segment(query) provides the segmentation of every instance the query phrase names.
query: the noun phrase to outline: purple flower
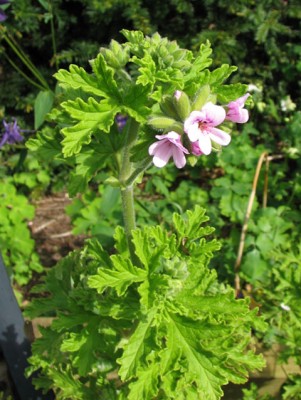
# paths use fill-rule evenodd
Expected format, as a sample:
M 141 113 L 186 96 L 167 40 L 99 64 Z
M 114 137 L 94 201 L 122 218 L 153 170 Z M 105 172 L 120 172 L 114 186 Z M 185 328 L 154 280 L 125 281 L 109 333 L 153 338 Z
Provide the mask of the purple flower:
M 181 140 L 181 135 L 173 131 L 171 131 L 164 135 L 156 135 L 156 137 L 159 141 L 152 144 L 149 148 L 149 154 L 153 157 L 153 161 L 154 165 L 160 168 L 164 167 L 172 156 L 177 168 L 183 168 L 186 163 L 185 154 L 189 154 L 188 150 L 182 145 Z
M 215 127 L 225 121 L 226 113 L 223 107 L 215 105 L 211 102 L 209 102 L 199 111 L 192 111 L 188 118 L 184 121 L 184 130 L 192 143 L 198 142 L 199 151 L 203 154 L 208 155 L 211 153 L 212 147 L 211 141 L 223 146 L 225 146 L 229 144 L 231 140 L 231 136 L 227 133 Z
M 14 122 L 7 123 L 4 119 L 3 121 L 4 129 L 3 136 L 0 142 L 0 148 L 6 143 L 10 144 L 14 144 L 23 140 L 24 140 L 24 138 L 21 134 L 21 132 L 23 132 L 18 125 L 16 119 L 14 119 Z
M 7 16 L 1 8 L 0 9 L 0 22 L 4 22 L 7 18 Z M 9 0 L 0 0 L 0 6 L 6 4 L 10 3 L 9 2 Z
M 128 117 L 125 115 L 121 114 L 117 114 L 115 118 L 115 119 L 117 126 L 118 130 L 121 131 L 124 127 L 127 121 Z
M 227 105 L 228 109 L 226 116 L 226 119 L 236 123 L 245 123 L 247 122 L 249 118 L 249 114 L 247 109 L 243 108 L 245 104 L 245 102 L 250 95 L 249 93 L 248 93 L 234 101 L 231 102 Z

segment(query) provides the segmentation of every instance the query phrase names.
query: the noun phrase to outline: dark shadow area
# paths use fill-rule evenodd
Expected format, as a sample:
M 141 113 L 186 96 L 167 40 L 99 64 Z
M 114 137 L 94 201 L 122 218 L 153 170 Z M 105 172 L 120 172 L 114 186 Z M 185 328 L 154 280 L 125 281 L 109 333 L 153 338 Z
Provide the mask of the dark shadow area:
M 24 332 L 24 320 L 22 314 L 15 297 L 4 265 L 0 254 L 0 348 L 7 368 L 8 382 L 11 382 L 11 388 L 15 400 L 50 400 L 55 398 L 52 393 L 45 395 L 34 389 L 31 379 L 25 378 L 25 370 L 28 366 L 27 360 L 31 353 L 31 345 Z

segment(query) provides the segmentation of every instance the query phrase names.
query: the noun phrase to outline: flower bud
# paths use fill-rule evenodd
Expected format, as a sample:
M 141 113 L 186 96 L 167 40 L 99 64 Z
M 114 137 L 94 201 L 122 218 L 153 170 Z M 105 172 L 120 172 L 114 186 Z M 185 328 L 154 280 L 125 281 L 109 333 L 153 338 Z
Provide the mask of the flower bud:
M 211 95 L 210 90 L 210 86 L 208 85 L 204 85 L 206 86 L 201 87 L 199 91 L 197 93 L 194 101 L 192 105 L 192 110 L 201 110 L 204 105 L 208 102 L 209 102 L 209 98 Z M 211 97 L 210 100 L 211 101 L 212 101 Z
M 162 129 L 162 130 L 170 128 L 172 125 L 176 123 L 176 121 L 172 118 L 167 117 L 163 116 L 153 116 L 155 117 L 151 117 L 148 121 L 148 123 L 152 128 L 157 129 Z
M 169 117 L 174 119 L 178 119 L 178 115 L 176 111 L 173 99 L 173 96 L 167 95 L 168 96 L 164 96 L 162 101 L 160 104 L 160 108 L 163 114 L 164 114 Z
M 174 106 L 178 116 L 181 121 L 183 121 L 189 116 L 191 109 L 190 101 L 187 95 L 182 91 L 177 90 L 174 95 L 173 100 Z

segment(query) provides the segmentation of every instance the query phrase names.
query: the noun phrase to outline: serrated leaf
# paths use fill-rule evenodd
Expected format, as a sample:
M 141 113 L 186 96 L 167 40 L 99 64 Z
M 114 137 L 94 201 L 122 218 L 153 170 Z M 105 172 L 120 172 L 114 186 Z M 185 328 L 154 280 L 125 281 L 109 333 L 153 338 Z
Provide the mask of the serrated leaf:
M 145 122 L 151 111 L 149 107 L 145 106 L 148 102 L 148 98 L 150 90 L 149 86 L 144 86 L 136 84 L 137 85 L 132 85 L 128 88 L 123 96 L 122 102 L 123 104 L 122 108 L 122 112 L 130 116 L 140 123 L 145 123 Z
M 97 274 L 88 278 L 88 283 L 91 288 L 97 289 L 98 292 L 101 293 L 108 287 L 115 288 L 118 296 L 122 296 L 130 285 L 135 282 L 142 282 L 145 278 L 145 271 L 132 265 L 131 260 L 124 260 L 121 256 L 113 255 L 111 259 L 116 270 L 110 270 L 106 268 L 99 268 Z
M 29 139 L 26 143 L 26 147 L 33 152 L 37 152 L 38 156 L 42 159 L 46 161 L 57 159 L 62 159 L 61 152 L 61 146 L 58 139 L 56 135 L 53 134 L 53 130 L 49 131 L 47 128 L 37 133 L 37 137 Z
M 216 86 L 214 85 L 219 85 L 223 83 L 233 72 L 237 70 L 237 67 L 235 66 L 230 66 L 227 64 L 223 64 L 222 66 L 212 71 L 210 77 L 210 84 Z
M 133 382 L 129 385 L 130 392 L 129 390 L 128 400 L 147 399 L 152 399 L 157 395 L 158 391 L 158 378 L 160 365 L 157 363 L 153 363 L 148 365 L 148 370 L 142 370 L 137 373 L 138 378 Z
M 87 93 L 102 97 L 106 97 L 106 93 L 99 87 L 98 82 L 96 77 L 88 74 L 83 68 L 75 65 L 70 65 L 69 70 L 71 71 L 69 72 L 65 70 L 61 69 L 53 76 L 60 82 L 60 85 L 67 90 L 70 86 L 73 89 L 80 89 Z
M 223 394 L 221 386 L 227 383 L 227 379 L 219 374 L 212 362 L 213 356 L 203 352 L 198 339 L 198 331 L 197 324 L 189 326 L 189 325 L 186 326 L 178 320 L 171 317 L 168 324 L 168 340 L 167 345 L 170 352 L 181 354 L 181 357 L 185 359 L 186 373 L 186 382 L 188 383 L 197 385 L 200 396 L 209 400 L 215 400 L 220 399 Z M 172 338 L 172 342 L 169 338 Z
M 212 228 L 206 229 L 206 227 L 200 226 L 209 219 L 205 214 L 207 211 L 199 206 L 196 206 L 193 211 L 189 210 L 186 213 L 186 217 L 185 219 L 178 214 L 175 213 L 173 216 L 173 222 L 177 231 L 182 238 L 193 238 L 195 239 L 203 236 L 212 233 Z
M 99 87 L 103 90 L 105 97 L 113 98 L 117 101 L 121 99 L 117 84 L 114 78 L 114 70 L 108 66 L 105 60 L 103 54 L 99 53 L 96 59 L 90 61 L 94 73 L 95 73 Z
M 141 364 L 141 357 L 145 355 L 145 349 L 150 332 L 153 319 L 157 311 L 158 310 L 154 307 L 148 311 L 148 315 L 141 321 L 139 323 L 134 332 L 129 339 L 126 345 L 125 344 L 123 355 L 116 361 L 121 365 L 118 373 L 122 380 L 126 380 L 134 376 L 138 369 Z
M 68 101 L 62 104 L 62 106 L 71 116 L 73 118 L 80 121 L 75 125 L 61 129 L 66 139 L 62 140 L 63 150 L 64 157 L 68 157 L 79 152 L 84 144 L 90 143 L 92 133 L 98 130 L 101 130 L 108 133 L 110 128 L 113 125 L 115 116 L 120 110 L 116 105 L 111 103 L 109 100 L 105 99 L 99 102 L 90 97 L 87 103 L 80 99 L 73 101 Z

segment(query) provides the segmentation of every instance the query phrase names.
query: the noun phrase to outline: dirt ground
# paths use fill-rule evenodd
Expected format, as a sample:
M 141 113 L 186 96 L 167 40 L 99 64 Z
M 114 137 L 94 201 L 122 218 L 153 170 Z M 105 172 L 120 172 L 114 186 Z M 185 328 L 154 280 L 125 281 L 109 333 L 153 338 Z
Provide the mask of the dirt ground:
M 63 257 L 73 250 L 81 247 L 86 236 L 74 236 L 72 233 L 72 226 L 69 218 L 65 211 L 66 206 L 70 204 L 71 200 L 67 193 L 60 193 L 42 199 L 33 204 L 36 208 L 35 219 L 29 224 L 32 234 L 32 236 L 36 243 L 36 249 L 44 266 L 48 267 L 52 266 Z

